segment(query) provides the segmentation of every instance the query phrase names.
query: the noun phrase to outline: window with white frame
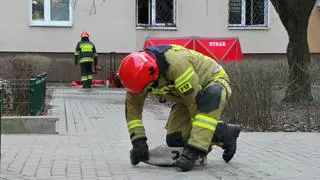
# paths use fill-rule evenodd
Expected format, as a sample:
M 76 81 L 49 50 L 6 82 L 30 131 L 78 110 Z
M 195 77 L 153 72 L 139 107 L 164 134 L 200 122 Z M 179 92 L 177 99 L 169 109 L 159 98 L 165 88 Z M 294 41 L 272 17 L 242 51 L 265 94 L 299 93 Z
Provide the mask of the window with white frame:
M 259 27 L 263 28 L 268 26 L 268 0 L 229 0 L 229 27 L 254 27 L 259 28 Z
M 136 0 L 136 9 L 137 17 L 136 15 L 137 23 L 137 27 L 175 27 L 176 25 L 176 0 Z
M 72 26 L 72 5 L 71 0 L 30 0 L 31 3 L 30 8 L 30 25 L 35 26 Z

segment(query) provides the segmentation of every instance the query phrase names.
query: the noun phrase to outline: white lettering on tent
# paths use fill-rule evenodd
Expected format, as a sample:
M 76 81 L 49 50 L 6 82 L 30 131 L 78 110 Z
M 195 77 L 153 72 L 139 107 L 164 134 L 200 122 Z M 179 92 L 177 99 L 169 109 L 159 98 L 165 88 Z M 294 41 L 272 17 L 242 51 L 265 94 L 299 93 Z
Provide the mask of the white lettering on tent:
M 209 46 L 213 47 L 211 46 L 218 47 L 216 46 L 221 47 L 225 47 L 226 46 L 226 42 L 224 41 L 211 41 L 210 43 L 209 41 Z

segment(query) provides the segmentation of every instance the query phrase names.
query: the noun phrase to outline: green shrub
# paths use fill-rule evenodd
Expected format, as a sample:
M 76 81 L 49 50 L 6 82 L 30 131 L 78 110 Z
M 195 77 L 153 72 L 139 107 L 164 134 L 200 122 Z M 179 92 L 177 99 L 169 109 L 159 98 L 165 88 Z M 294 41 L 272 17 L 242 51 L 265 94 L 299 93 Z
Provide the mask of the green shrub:
M 237 123 L 242 125 L 246 130 L 253 131 L 266 131 L 271 129 L 273 125 L 277 124 L 286 123 L 281 121 L 285 115 L 288 122 L 295 118 L 292 113 L 290 114 L 287 112 L 288 106 L 280 104 L 283 97 L 287 85 L 288 69 L 287 61 L 282 60 L 247 60 L 240 63 L 222 63 L 229 75 L 233 92 L 223 113 L 222 119 L 232 123 Z M 319 81 L 319 61 L 312 61 L 311 72 L 314 82 Z M 303 107 L 307 109 L 311 107 Z M 282 109 L 276 109 L 280 107 Z
M 229 75 L 232 91 L 232 95 L 227 103 L 226 108 L 223 114 L 223 119 L 231 123 L 239 123 L 247 129 L 264 130 L 270 126 L 271 118 L 271 114 L 272 84 L 273 84 L 272 73 L 267 65 L 262 65 L 256 62 L 251 61 L 247 61 L 242 63 L 228 64 L 225 65 L 225 69 Z
M 42 72 L 46 72 L 49 68 L 49 64 L 50 66 L 51 59 L 45 56 L 35 55 L 26 54 L 22 55 L 4 57 L 1 61 L 0 59 L 0 77 L 10 79 L 25 79 L 33 77 L 36 74 Z
M 44 56 L 26 54 L 24 55 L 10 56 L 3 58 L 0 62 L 0 78 L 6 79 L 4 87 L 5 87 L 3 97 L 4 102 L 3 103 L 3 110 L 4 114 L 9 115 L 29 115 L 30 88 L 29 86 L 30 82 L 30 78 L 34 77 L 37 74 L 48 70 L 51 59 Z

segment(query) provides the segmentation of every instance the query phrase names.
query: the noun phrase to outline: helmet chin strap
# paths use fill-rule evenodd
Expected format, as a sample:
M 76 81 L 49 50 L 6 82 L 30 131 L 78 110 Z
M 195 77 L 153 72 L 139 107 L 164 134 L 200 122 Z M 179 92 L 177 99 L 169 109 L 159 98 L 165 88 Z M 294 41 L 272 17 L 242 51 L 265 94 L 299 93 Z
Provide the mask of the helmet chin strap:
M 152 83 L 151 87 L 158 87 L 159 83 L 159 81 L 157 80 Z
M 154 81 L 147 87 L 147 91 L 150 92 L 152 91 L 152 88 L 154 88 L 158 87 L 159 83 L 159 82 L 160 81 L 156 80 Z

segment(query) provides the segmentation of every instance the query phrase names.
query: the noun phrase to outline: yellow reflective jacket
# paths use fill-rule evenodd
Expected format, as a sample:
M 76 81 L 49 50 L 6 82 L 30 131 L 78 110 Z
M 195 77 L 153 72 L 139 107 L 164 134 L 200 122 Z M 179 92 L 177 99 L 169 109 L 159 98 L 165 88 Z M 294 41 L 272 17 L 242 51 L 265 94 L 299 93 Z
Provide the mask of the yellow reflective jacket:
M 98 57 L 96 49 L 95 44 L 88 39 L 84 38 L 82 40 L 77 43 L 74 54 L 75 58 L 75 64 L 82 63 L 94 63 L 94 66 L 97 66 Z
M 145 99 L 148 93 L 150 93 L 155 96 L 164 98 L 167 100 L 184 104 L 188 107 L 191 117 L 194 117 L 197 110 L 196 105 L 196 97 L 197 93 L 205 88 L 210 83 L 217 82 L 223 85 L 227 92 L 227 96 L 231 95 L 231 90 L 229 86 L 229 80 L 228 76 L 221 65 L 214 60 L 202 54 L 192 50 L 187 49 L 181 46 L 173 45 L 157 45 L 159 46 L 154 46 L 144 49 L 155 55 L 157 59 L 157 62 L 160 68 L 160 76 L 158 82 L 156 82 L 155 86 L 147 88 L 143 93 L 139 95 L 127 92 L 125 100 L 125 109 L 127 125 L 131 140 L 133 141 L 140 138 L 145 137 L 145 130 L 142 121 L 142 112 Z

